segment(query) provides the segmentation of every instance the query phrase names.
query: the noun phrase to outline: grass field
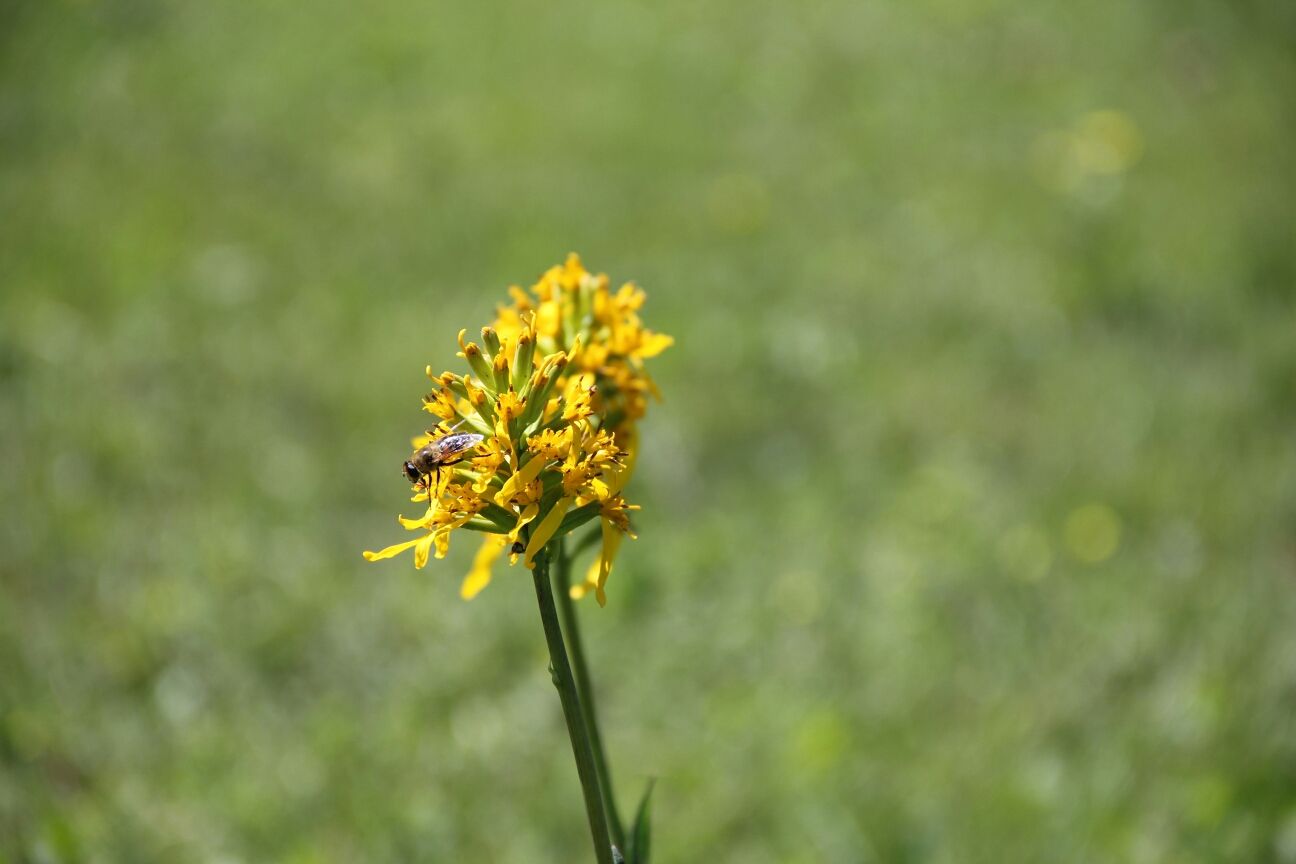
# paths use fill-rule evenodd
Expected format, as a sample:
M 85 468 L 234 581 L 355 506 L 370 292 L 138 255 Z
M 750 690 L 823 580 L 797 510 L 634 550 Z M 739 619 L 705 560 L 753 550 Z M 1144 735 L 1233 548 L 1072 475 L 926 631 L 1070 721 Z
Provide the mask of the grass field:
M 50 2 L 0 6 L 0 862 L 573 862 L 589 858 L 579 792 L 526 572 L 501 568 L 480 598 L 458 599 L 472 538 L 418 573 L 407 559 L 368 565 L 359 554 L 399 539 L 408 439 L 422 428 L 423 367 L 452 368 L 457 330 L 486 324 L 497 302 L 575 248 L 592 268 L 647 288 L 647 323 L 678 340 L 652 367 L 666 400 L 652 409 L 631 497 L 645 505 L 610 583 L 608 606 L 581 605 L 622 809 L 655 777 L 656 862 L 1296 862 L 1296 53 L 1296 14 L 1288 2 L 1015 3 L 999 0 L 760 3 L 183 3 Z

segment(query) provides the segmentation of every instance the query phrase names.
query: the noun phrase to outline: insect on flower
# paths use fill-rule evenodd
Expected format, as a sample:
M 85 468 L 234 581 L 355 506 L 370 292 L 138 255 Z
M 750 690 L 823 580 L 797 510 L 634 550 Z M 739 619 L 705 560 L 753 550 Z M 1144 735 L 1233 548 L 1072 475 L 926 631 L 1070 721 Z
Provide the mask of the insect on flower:
M 640 319 L 645 293 L 631 282 L 614 291 L 606 274 L 590 274 L 574 254 L 565 263 L 547 271 L 529 291 L 510 288 L 511 303 L 498 306 L 495 322 L 481 330 L 481 344 L 465 340 L 467 329 L 458 332 L 459 354 L 471 369 L 470 375 L 425 370 L 435 389 L 423 397 L 424 410 L 441 421 L 413 444 L 416 450 L 401 470 L 414 487 L 413 501 L 426 502 L 428 508 L 420 518 L 398 518 L 403 528 L 421 535 L 363 555 L 369 561 L 387 560 L 413 548 L 415 569 L 447 554 L 451 533 L 461 528 L 486 535 L 459 592 L 468 600 L 490 583 L 492 563 L 507 551 L 529 569 L 546 558 L 545 549 L 595 518 L 601 522 L 602 548 L 581 582 L 567 589 L 573 600 L 592 592 L 601 606 L 606 600 L 604 589 L 623 536 L 633 537 L 627 511 L 637 510 L 621 494 L 633 470 L 638 444 L 637 424 L 658 392 L 644 365 L 672 344 L 672 337 L 646 329 Z M 443 467 L 463 482 L 443 483 Z M 471 470 L 449 467 L 471 459 Z
M 452 433 L 434 439 L 422 447 L 408 460 L 403 463 L 403 473 L 412 483 L 421 485 L 432 495 L 434 474 L 436 483 L 440 483 L 440 469 L 455 464 L 462 460 L 466 454 L 484 440 L 484 435 L 472 433 Z

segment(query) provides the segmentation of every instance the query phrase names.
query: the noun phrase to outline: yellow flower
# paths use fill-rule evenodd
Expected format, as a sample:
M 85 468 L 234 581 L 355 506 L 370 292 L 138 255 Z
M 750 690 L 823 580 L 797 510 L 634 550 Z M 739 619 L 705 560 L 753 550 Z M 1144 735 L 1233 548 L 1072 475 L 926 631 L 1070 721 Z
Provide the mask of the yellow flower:
M 627 513 L 638 508 L 621 497 L 637 452 L 635 424 L 657 390 L 642 364 L 672 344 L 670 337 L 643 328 L 638 315 L 646 297 L 630 283 L 611 294 L 607 276 L 589 274 L 574 253 L 562 264 L 549 269 L 529 291 L 510 287 L 511 303 L 500 306 L 493 325 L 481 329 L 481 343 L 466 340 L 466 329 L 458 332 L 459 356 L 466 361 L 468 373 L 427 374 L 435 387 L 424 399 L 424 409 L 438 418 L 435 426 L 413 440 L 412 465 L 434 464 L 433 476 L 419 476 L 412 500 L 428 505 L 422 517 L 397 519 L 418 537 L 363 556 L 370 561 L 388 558 L 413 548 L 416 569 L 446 555 L 452 534 L 461 528 L 486 534 L 460 590 L 468 600 L 489 584 L 492 565 L 507 548 L 529 568 L 545 545 L 597 517 L 601 520 L 602 550 L 585 582 L 571 590 L 574 597 L 593 589 L 601 605 L 606 601 L 604 588 L 623 535 L 632 534 Z M 454 433 L 471 433 L 472 447 L 447 461 L 419 462 L 419 449 Z
M 548 429 L 530 438 L 528 442 L 529 448 L 535 453 L 548 459 L 565 459 L 571 447 L 572 429 L 569 427 L 560 431 L 552 429 Z
M 596 391 L 594 385 L 594 376 L 589 373 L 581 373 L 570 378 L 565 389 L 565 407 L 562 414 L 562 419 L 567 421 L 582 420 L 594 413 L 592 405 L 594 395 Z
M 580 599 L 593 589 L 600 607 L 606 604 L 605 586 L 624 534 L 636 539 L 630 526 L 628 512 L 639 509 L 637 505 L 627 504 L 620 493 L 632 473 L 637 456 L 637 439 L 632 437 L 629 442 L 629 449 L 624 461 L 609 470 L 606 483 L 594 483 L 590 485 L 596 493 L 602 533 L 602 544 L 599 557 L 590 565 L 583 582 L 572 586 L 569 593 L 574 599 Z
M 517 286 L 510 288 L 511 304 L 500 305 L 493 329 L 503 338 L 512 338 L 523 330 L 525 317 L 531 315 L 540 351 L 565 351 L 570 360 L 566 376 L 592 373 L 591 411 L 603 417 L 603 428 L 619 433 L 644 415 L 648 396 L 658 397 L 658 390 L 644 369 L 644 361 L 656 356 L 674 343 L 671 337 L 644 328 L 639 314 L 647 295 L 633 283 L 625 283 L 613 294 L 607 275 L 589 273 L 574 252 L 564 264 L 548 269 L 528 293 Z

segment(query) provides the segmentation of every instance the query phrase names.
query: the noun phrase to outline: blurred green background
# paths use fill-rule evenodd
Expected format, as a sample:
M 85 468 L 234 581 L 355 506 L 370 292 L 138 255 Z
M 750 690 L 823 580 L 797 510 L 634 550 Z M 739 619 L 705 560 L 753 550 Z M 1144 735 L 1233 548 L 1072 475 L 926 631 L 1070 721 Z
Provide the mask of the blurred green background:
M 393 516 L 409 503 L 397 467 L 422 419 L 423 366 L 454 367 L 455 332 L 484 324 L 509 283 L 526 283 L 575 248 L 591 267 L 648 289 L 647 322 L 679 340 L 652 368 L 667 398 L 650 415 L 634 490 L 641 540 L 624 547 L 606 609 L 582 606 L 623 810 L 655 776 L 659 862 L 1296 862 L 1296 111 L 1296 8 L 1285 2 L 1016 3 L 998 0 L 759 3 L 200 3 L 86 2 L 0 3 L 0 862 L 571 862 L 589 857 L 579 793 L 528 580 L 508 569 L 473 603 L 456 596 L 475 538 L 457 537 L 450 559 L 415 573 L 409 558 L 368 566 L 359 553 L 403 538 Z

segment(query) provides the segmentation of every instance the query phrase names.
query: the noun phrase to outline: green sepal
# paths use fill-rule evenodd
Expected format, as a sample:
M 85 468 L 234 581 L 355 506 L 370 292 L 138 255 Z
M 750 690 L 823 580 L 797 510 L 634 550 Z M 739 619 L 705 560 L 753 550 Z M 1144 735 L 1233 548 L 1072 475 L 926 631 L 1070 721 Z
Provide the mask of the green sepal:
M 526 406 L 522 416 L 523 428 L 528 435 L 534 434 L 534 430 L 539 424 L 548 401 L 560 375 L 567 364 L 565 359 L 547 365 L 541 371 L 541 380 L 538 388 L 534 388 L 528 393 Z
M 590 502 L 574 509 L 565 514 L 564 519 L 557 532 L 557 536 L 564 536 L 569 532 L 579 527 L 598 515 L 601 507 L 600 502 Z M 580 549 L 583 550 L 585 544 L 581 544 Z M 601 528 L 598 534 L 601 538 Z
M 531 376 L 533 368 L 533 361 L 535 346 L 534 338 L 529 331 L 521 334 L 518 340 L 513 361 L 512 376 L 512 384 L 515 390 L 521 391 Z
M 493 534 L 507 534 L 511 528 L 506 528 L 490 520 L 479 517 L 474 517 L 461 525 L 464 529 L 479 532 Z
M 501 394 L 508 391 L 510 386 L 510 372 L 507 357 L 498 353 L 492 366 L 491 377 L 495 385 L 495 392 Z
M 470 366 L 477 376 L 484 384 L 493 380 L 493 371 L 491 365 L 485 358 L 479 346 L 469 341 L 464 347 L 464 354 Z
M 501 345 L 497 332 L 492 327 L 483 327 L 481 330 L 481 338 L 493 362 L 494 355 L 499 353 Z
M 449 390 L 457 396 L 461 398 L 467 398 L 467 389 L 463 382 L 459 377 L 447 372 L 439 376 L 435 379 L 443 388 Z
M 456 416 L 476 433 L 489 437 L 494 434 L 494 429 L 484 423 L 480 416 L 475 413 L 471 414 L 461 414 L 456 411 Z
M 475 406 L 476 413 L 483 423 L 489 429 L 488 436 L 494 434 L 494 425 L 496 421 L 496 416 L 489 399 L 485 399 L 481 406 Z
M 480 515 L 486 518 L 496 525 L 503 527 L 505 533 L 512 530 L 516 521 L 516 516 L 505 508 L 497 504 L 489 503 L 482 510 Z

